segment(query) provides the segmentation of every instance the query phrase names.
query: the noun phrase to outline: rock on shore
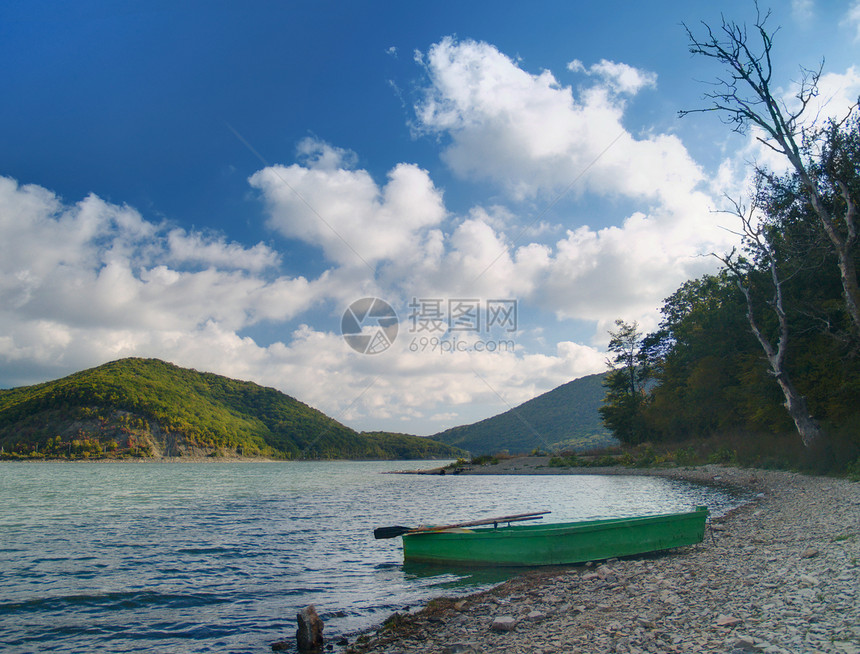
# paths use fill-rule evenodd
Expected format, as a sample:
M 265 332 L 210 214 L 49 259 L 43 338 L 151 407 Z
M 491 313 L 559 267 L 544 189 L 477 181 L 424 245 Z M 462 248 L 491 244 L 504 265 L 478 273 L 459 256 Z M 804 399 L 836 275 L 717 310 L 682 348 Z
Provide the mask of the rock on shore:
M 860 654 L 860 484 L 835 479 L 811 477 L 786 472 L 756 471 L 709 466 L 688 470 L 623 471 L 627 474 L 657 474 L 697 481 L 727 483 L 758 490 L 756 500 L 713 522 L 702 544 L 663 554 L 532 572 L 464 600 L 438 600 L 419 613 L 404 616 L 395 627 L 360 637 L 346 652 L 392 654 L 409 652 L 434 654 L 515 653 L 543 654 L 568 652 L 633 654 L 675 652 L 698 652 L 791 654 L 804 653 Z

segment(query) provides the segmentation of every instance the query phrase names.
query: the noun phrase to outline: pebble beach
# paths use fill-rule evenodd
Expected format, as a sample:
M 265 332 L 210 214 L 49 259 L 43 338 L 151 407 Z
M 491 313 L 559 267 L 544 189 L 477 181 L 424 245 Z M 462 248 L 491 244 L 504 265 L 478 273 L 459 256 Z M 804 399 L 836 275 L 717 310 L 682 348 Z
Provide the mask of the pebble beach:
M 481 594 L 435 600 L 419 611 L 391 616 L 378 630 L 360 635 L 342 650 L 348 654 L 586 653 L 635 654 L 677 652 L 702 652 L 790 654 L 803 653 L 860 654 L 860 483 L 788 472 L 751 470 L 717 466 L 682 469 L 547 469 L 539 459 L 522 458 L 470 471 L 463 474 L 648 474 L 732 486 L 754 492 L 754 500 L 710 522 L 703 543 L 658 554 L 596 562 L 563 568 L 535 569 Z

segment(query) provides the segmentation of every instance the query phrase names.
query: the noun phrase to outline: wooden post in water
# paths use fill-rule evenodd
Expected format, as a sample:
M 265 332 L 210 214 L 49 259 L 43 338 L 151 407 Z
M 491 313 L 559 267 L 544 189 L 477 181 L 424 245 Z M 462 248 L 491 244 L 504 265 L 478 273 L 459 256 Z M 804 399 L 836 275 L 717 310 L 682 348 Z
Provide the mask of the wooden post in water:
M 313 605 L 309 605 L 297 614 L 298 628 L 296 635 L 298 648 L 299 652 L 317 652 L 322 650 L 323 646 L 323 637 L 322 632 L 325 625 L 318 615 Z

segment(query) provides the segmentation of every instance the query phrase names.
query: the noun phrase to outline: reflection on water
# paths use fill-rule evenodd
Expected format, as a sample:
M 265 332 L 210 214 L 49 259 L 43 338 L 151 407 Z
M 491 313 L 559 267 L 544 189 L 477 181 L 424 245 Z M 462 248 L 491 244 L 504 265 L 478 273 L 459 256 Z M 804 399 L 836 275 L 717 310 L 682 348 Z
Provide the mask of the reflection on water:
M 485 566 L 471 568 L 464 566 L 432 564 L 411 562 L 404 562 L 401 567 L 404 577 L 417 579 L 422 578 L 432 580 L 434 585 L 439 588 L 449 590 L 469 589 L 477 587 L 488 587 L 508 580 L 520 573 L 530 569 L 511 567 L 506 568 Z

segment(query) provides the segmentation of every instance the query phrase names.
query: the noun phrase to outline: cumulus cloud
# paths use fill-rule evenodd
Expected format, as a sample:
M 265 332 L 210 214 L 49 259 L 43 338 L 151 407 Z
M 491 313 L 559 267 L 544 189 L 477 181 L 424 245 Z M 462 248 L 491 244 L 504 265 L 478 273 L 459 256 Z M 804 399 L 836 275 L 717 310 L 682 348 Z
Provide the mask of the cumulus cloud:
M 706 184 L 709 180 L 676 136 L 658 133 L 639 138 L 629 133 L 622 124 L 626 103 L 618 94 L 631 94 L 656 84 L 656 76 L 606 59 L 586 69 L 577 59 L 568 68 L 588 74 L 595 82 L 577 94 L 559 83 L 549 70 L 532 75 L 490 44 L 447 38 L 435 45 L 422 57 L 430 83 L 415 111 L 422 130 L 450 137 L 442 156 L 456 174 L 495 181 L 515 201 L 540 192 L 562 193 L 576 179 L 582 206 L 589 191 L 608 197 L 624 197 L 641 208 L 630 215 L 615 215 L 612 226 L 603 227 L 605 216 L 591 216 L 597 224 L 568 225 L 567 235 L 554 243 L 513 243 L 514 228 L 506 235 L 497 223 L 475 212 L 459 224 L 447 240 L 439 271 L 456 270 L 457 280 L 479 280 L 485 287 L 508 288 L 560 317 L 593 320 L 601 329 L 615 317 L 631 314 L 645 322 L 664 297 L 686 279 L 714 268 L 714 261 L 702 255 L 728 248 L 734 237 L 720 227 L 721 218 L 711 211 L 715 204 Z
M 249 249 L 218 237 L 172 229 L 147 221 L 134 209 L 109 203 L 92 194 L 71 207 L 44 188 L 34 185 L 19 186 L 14 179 L 0 177 L 0 229 L 5 237 L 0 243 L 0 320 L 2 337 L 0 356 L 8 360 L 30 358 L 46 364 L 70 357 L 76 361 L 99 349 L 104 354 L 134 352 L 160 336 L 169 341 L 181 333 L 188 339 L 214 325 L 234 332 L 265 319 L 282 320 L 292 317 L 315 302 L 315 291 L 304 277 L 267 279 L 257 273 L 276 264 L 279 256 L 262 243 Z M 189 261 L 195 264 L 194 270 L 178 266 Z
M 684 193 L 703 180 L 703 174 L 677 137 L 665 134 L 635 138 L 622 125 L 625 102 L 618 92 L 632 93 L 657 82 L 654 76 L 623 65 L 603 60 L 588 70 L 598 77 L 596 83 L 575 95 L 571 87 L 561 85 L 549 70 L 533 75 L 488 43 L 445 39 L 434 45 L 422 59 L 430 82 L 420 103 L 416 107 L 417 127 L 425 132 L 449 135 L 450 141 L 441 155 L 454 172 L 462 177 L 494 181 L 516 199 L 567 189 L 575 181 L 577 191 L 591 190 L 603 194 L 620 194 L 634 198 L 655 198 L 673 193 Z
M 301 154 L 310 154 L 302 164 L 270 166 L 254 174 L 249 180 L 251 185 L 261 191 L 269 216 L 268 225 L 289 238 L 295 238 L 320 247 L 329 261 L 344 266 L 372 265 L 380 260 L 394 258 L 413 247 L 415 235 L 430 226 L 439 224 L 446 216 L 441 191 L 437 190 L 427 172 L 414 164 L 400 163 L 388 172 L 388 183 L 380 188 L 366 170 L 353 170 L 346 152 L 321 143 L 303 141 Z

